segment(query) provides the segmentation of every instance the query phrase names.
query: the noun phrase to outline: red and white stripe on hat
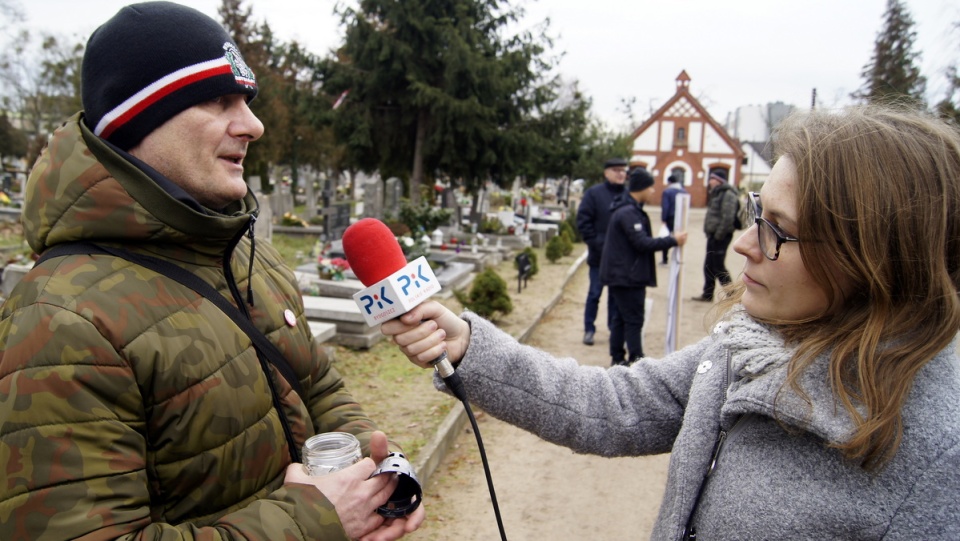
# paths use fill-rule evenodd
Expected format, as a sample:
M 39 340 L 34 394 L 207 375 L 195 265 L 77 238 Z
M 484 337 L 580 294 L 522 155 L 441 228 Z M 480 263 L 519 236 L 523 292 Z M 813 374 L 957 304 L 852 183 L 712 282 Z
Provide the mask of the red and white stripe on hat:
M 182 68 L 154 82 L 141 90 L 104 115 L 94 130 L 95 134 L 106 139 L 114 132 L 153 104 L 176 91 L 191 84 L 213 77 L 224 75 L 233 75 L 232 66 L 226 58 L 221 57 Z

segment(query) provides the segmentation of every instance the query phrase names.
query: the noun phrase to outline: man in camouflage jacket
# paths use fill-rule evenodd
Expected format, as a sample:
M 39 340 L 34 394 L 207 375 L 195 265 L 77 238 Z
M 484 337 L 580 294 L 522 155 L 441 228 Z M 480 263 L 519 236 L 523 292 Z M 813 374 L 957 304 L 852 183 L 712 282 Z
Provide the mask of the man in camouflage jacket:
M 260 137 L 262 126 L 245 105 L 256 93 L 255 79 L 218 23 L 194 10 L 162 1 L 126 7 L 91 37 L 83 64 L 84 109 L 54 133 L 27 181 L 23 218 L 25 238 L 38 254 L 56 245 L 82 240 L 164 259 L 200 277 L 241 309 L 283 354 L 295 373 L 303 395 L 272 366 L 262 365 L 248 337 L 215 305 L 173 279 L 110 255 L 69 255 L 47 259 L 21 280 L 0 313 L 0 539 L 304 539 L 343 540 L 373 533 L 379 539 L 396 539 L 419 526 L 424 512 L 388 521 L 374 513 L 393 489 L 385 475 L 367 479 L 376 466 L 370 459 L 323 478 L 308 478 L 293 460 L 285 429 L 297 448 L 312 434 L 337 430 L 356 434 L 367 453 L 386 454 L 386 440 L 344 387 L 343 380 L 311 336 L 295 277 L 274 248 L 253 238 L 258 203 L 250 191 L 214 211 L 207 188 L 158 171 L 177 170 L 166 163 L 144 163 L 136 157 L 184 118 L 212 118 L 199 125 L 205 130 L 230 114 L 225 141 L 242 150 L 206 161 L 240 174 L 246 143 Z M 123 93 L 102 84 L 104 71 L 124 69 L 171 83 L 149 70 L 183 76 L 180 66 L 209 68 L 202 54 L 222 55 L 216 72 L 193 71 L 125 116 L 112 114 Z M 135 70 L 123 63 L 142 61 L 136 47 L 150 47 L 154 66 Z M 185 143 L 203 149 L 203 141 L 187 133 Z M 163 35 L 178 35 L 177 43 L 161 43 Z

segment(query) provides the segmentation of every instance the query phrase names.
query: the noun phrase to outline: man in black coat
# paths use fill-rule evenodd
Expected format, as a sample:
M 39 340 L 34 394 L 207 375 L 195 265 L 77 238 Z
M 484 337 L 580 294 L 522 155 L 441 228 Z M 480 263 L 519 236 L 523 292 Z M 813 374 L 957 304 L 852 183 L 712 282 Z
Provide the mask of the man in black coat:
M 655 193 L 653 177 L 644 169 L 636 169 L 630 173 L 627 192 L 616 199 L 612 207 L 612 214 L 607 231 L 600 269 L 602 284 L 609 286 L 610 296 L 609 301 L 617 307 L 615 318 L 610 321 L 610 352 L 612 365 L 632 363 L 643 356 L 641 333 L 645 315 L 645 290 L 647 286 L 656 287 L 656 269 L 655 252 L 685 244 L 687 232 L 676 232 L 668 237 L 653 237 L 650 220 L 642 207 Z M 629 356 L 625 357 L 624 342 Z
M 589 345 L 594 344 L 595 322 L 603 287 L 599 271 L 606 233 L 611 214 L 611 205 L 615 197 L 623 193 L 623 187 L 626 177 L 627 160 L 617 158 L 606 160 L 604 167 L 605 182 L 593 186 L 586 190 L 578 209 L 577 218 L 577 226 L 583 240 L 588 246 L 589 289 L 584 314 L 584 332 L 583 343 Z M 614 315 L 616 308 L 612 302 L 608 302 L 608 326 Z

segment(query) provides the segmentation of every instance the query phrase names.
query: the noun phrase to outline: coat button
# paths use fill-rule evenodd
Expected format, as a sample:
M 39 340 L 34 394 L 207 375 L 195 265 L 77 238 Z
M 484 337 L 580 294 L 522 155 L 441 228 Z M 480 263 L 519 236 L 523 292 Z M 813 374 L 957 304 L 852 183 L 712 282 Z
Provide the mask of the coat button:
M 296 327 L 296 317 L 293 311 L 289 309 L 285 309 L 283 313 L 284 320 L 288 326 L 292 327 Z
M 697 369 L 697 373 L 701 374 L 705 373 L 712 368 L 713 364 L 712 361 L 706 360 L 701 363 L 700 364 Z

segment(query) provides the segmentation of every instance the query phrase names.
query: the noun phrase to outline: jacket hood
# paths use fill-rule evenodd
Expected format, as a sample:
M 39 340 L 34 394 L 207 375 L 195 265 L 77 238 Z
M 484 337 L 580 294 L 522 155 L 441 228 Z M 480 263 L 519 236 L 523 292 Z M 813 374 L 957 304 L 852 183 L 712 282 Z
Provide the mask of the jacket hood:
M 56 130 L 31 172 L 26 185 L 22 218 L 25 238 L 35 252 L 39 253 L 56 244 L 79 241 L 132 244 L 142 247 L 148 243 L 158 249 L 162 244 L 177 251 L 173 257 L 195 262 L 197 255 L 221 259 L 258 213 L 257 201 L 249 189 L 246 197 L 220 212 L 205 209 L 170 181 L 144 164 L 136 165 L 136 159 L 92 134 L 80 120 L 82 113 L 78 113 Z M 196 256 L 187 255 L 192 250 Z

